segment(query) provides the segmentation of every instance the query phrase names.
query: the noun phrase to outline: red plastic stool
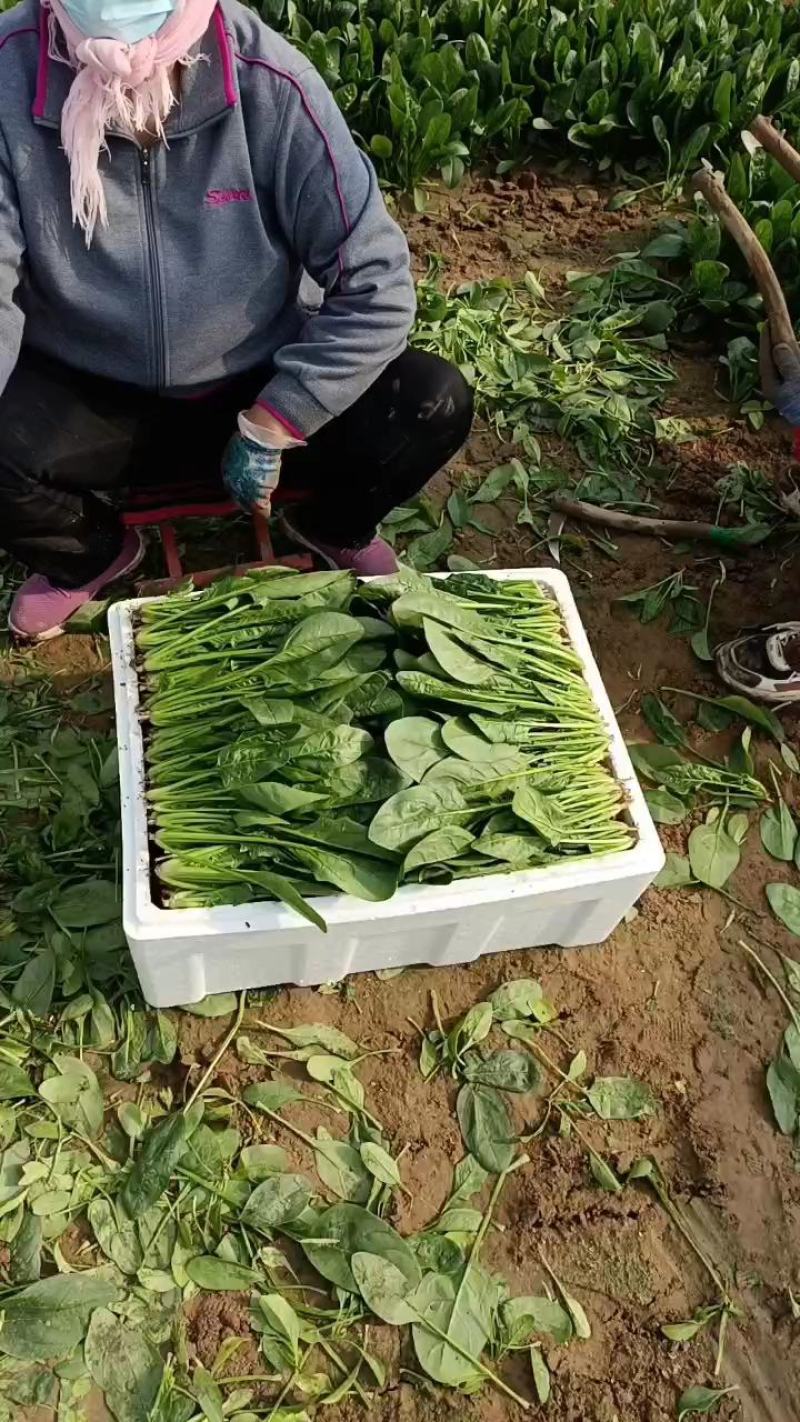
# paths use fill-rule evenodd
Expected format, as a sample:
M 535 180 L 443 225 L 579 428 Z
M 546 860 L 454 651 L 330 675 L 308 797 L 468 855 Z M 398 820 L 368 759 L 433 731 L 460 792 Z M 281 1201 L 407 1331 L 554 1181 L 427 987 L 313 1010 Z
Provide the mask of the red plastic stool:
M 174 525 L 177 519 L 233 517 L 241 513 L 240 507 L 220 494 L 219 489 L 193 490 L 193 498 L 189 502 L 185 485 L 132 490 L 126 507 L 122 514 L 123 526 L 131 528 L 155 527 L 158 531 L 164 553 L 168 574 L 167 578 L 143 580 L 136 585 L 142 595 L 159 595 L 172 591 L 190 576 L 194 587 L 204 587 L 224 575 L 241 575 L 276 562 L 268 522 L 260 511 L 251 514 L 259 557 L 257 561 L 209 569 L 187 575 L 182 565 Z M 314 567 L 310 554 L 281 556 L 280 564 L 306 571 Z M 303 493 L 282 495 L 278 490 L 275 503 L 302 502 Z

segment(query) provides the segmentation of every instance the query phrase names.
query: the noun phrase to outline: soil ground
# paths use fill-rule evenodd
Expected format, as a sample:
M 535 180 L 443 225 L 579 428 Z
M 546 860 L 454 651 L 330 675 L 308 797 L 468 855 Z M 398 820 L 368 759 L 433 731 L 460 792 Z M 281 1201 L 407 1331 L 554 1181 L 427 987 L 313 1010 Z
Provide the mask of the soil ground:
M 430 1022 L 429 993 L 435 988 L 444 1016 L 456 1016 L 505 979 L 535 974 L 561 1012 L 560 1029 L 599 1074 L 632 1074 L 648 1082 L 661 1101 L 660 1114 L 645 1123 L 612 1125 L 591 1138 L 623 1167 L 639 1154 L 653 1154 L 718 1267 L 730 1280 L 743 1317 L 729 1329 L 720 1382 L 739 1386 L 714 1415 L 754 1422 L 792 1422 L 800 1393 L 800 1354 L 792 1299 L 800 1294 L 800 1163 L 773 1124 L 763 1076 L 786 1021 L 776 993 L 756 977 L 739 941 L 763 942 L 798 957 L 796 943 L 765 913 L 764 884 L 795 873 L 766 858 L 752 829 L 743 862 L 731 886 L 741 908 L 708 891 L 649 891 L 633 917 L 603 947 L 498 955 L 455 970 L 419 968 L 387 982 L 368 974 L 351 979 L 348 994 L 283 989 L 254 1016 L 278 1023 L 330 1021 L 371 1048 L 395 1048 L 394 1056 L 368 1060 L 360 1071 L 371 1107 L 404 1157 L 404 1175 L 413 1197 L 399 1204 L 395 1220 L 401 1231 L 417 1229 L 442 1207 L 461 1148 L 451 1083 L 423 1084 L 416 1063 L 418 1038 L 410 1021 Z M 675 1417 L 679 1392 L 694 1383 L 713 1384 L 714 1339 L 706 1333 L 687 1344 L 669 1344 L 658 1329 L 715 1299 L 712 1283 L 646 1186 L 631 1186 L 618 1196 L 601 1193 L 588 1174 L 585 1152 L 577 1141 L 553 1139 L 531 1145 L 531 1164 L 508 1181 L 485 1251 L 485 1263 L 506 1277 L 514 1293 L 539 1292 L 545 1281 L 542 1254 L 585 1306 L 593 1327 L 590 1341 L 545 1351 L 554 1373 L 549 1416 L 559 1422 L 664 1422 Z M 595 182 L 528 174 L 521 180 L 475 180 L 456 194 L 436 196 L 429 212 L 405 219 L 417 267 L 439 252 L 447 279 L 519 278 L 530 267 L 557 293 L 567 270 L 597 268 L 616 251 L 639 245 L 649 216 L 633 208 L 611 215 Z M 616 598 L 681 568 L 706 594 L 718 569 L 718 558 L 696 544 L 689 553 L 652 539 L 619 537 L 617 562 L 605 556 L 576 528 L 568 568 L 609 694 L 630 739 L 648 738 L 638 710 L 642 693 L 675 685 L 714 693 L 713 677 L 662 621 L 644 627 Z M 789 434 L 772 420 L 758 436 L 746 431 L 715 392 L 715 366 L 707 352 L 681 354 L 669 412 L 689 420 L 699 439 L 663 454 L 674 475 L 664 505 L 679 516 L 713 518 L 716 479 L 737 461 L 776 476 L 790 464 Z M 715 604 L 714 634 L 798 612 L 798 553 L 786 542 L 755 549 L 729 564 Z M 370 1410 L 375 1422 L 431 1422 L 449 1417 L 484 1422 L 517 1417 L 517 1408 L 492 1390 L 473 1398 L 427 1391 L 396 1367 L 415 1367 L 411 1353 L 393 1359 L 393 1382 Z M 205 1295 L 190 1306 L 189 1345 L 207 1365 L 226 1335 L 248 1331 L 246 1299 Z M 498 538 L 462 542 L 456 550 L 499 567 L 552 562 L 505 506 L 496 511 Z M 85 639 L 69 638 L 38 651 L 35 661 L 58 678 L 81 679 L 97 667 L 97 649 Z M 480 427 L 463 454 L 438 481 L 440 490 L 507 453 Z M 181 1018 L 183 1061 L 188 1065 L 209 1055 L 227 1023 Z M 228 1057 L 222 1075 L 228 1087 L 264 1074 Z M 523 1354 L 504 1375 L 532 1397 Z M 331 1422 L 351 1422 L 357 1411 L 348 1405 L 330 1411 Z M 238 1373 L 257 1360 L 249 1345 L 235 1360 Z M 394 1342 L 377 1331 L 377 1347 L 389 1357 Z M 669 831 L 670 847 L 680 847 L 685 830 Z M 796 722 L 785 717 L 789 738 L 796 745 Z M 772 948 L 758 946 L 774 970 Z

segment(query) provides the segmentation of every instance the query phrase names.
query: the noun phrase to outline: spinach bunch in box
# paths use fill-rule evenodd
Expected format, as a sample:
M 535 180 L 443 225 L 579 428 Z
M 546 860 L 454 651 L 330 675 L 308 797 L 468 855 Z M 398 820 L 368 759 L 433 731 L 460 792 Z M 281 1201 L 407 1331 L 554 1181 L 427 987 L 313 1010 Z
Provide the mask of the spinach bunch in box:
M 579 660 L 566 642 L 557 605 L 532 582 L 497 583 L 480 575 L 449 578 L 446 587 L 410 571 L 360 586 L 347 572 L 303 574 L 270 568 L 262 573 L 144 607 L 137 639 L 146 689 L 148 799 L 158 874 L 167 904 L 175 909 L 277 897 L 322 928 L 325 924 L 307 898 L 336 890 L 375 902 L 389 898 L 404 882 L 436 882 L 527 868 L 569 857 L 620 851 L 632 842 L 621 791 L 604 766 L 608 737 L 585 684 Z

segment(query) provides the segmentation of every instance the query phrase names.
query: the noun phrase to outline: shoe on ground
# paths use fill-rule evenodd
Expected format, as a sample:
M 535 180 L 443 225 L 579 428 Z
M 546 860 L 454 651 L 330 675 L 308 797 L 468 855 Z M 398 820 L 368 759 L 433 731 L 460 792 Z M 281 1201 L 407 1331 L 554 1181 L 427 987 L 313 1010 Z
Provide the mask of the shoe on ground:
M 715 656 L 718 673 L 728 686 L 753 700 L 771 704 L 779 704 L 800 701 L 800 621 L 773 624 L 728 641 L 716 649 Z
M 107 585 L 133 571 L 141 562 L 145 552 L 144 542 L 137 529 L 126 530 L 121 552 L 110 566 L 88 582 L 76 588 L 61 588 L 42 575 L 32 575 L 20 587 L 13 598 L 9 615 L 9 627 L 14 636 L 24 640 L 45 641 L 62 634 L 70 617 Z
M 393 550 L 386 541 L 377 536 L 362 548 L 346 548 L 324 542 L 306 534 L 284 514 L 281 520 L 285 532 L 294 541 L 313 553 L 330 568 L 348 570 L 360 577 L 388 576 L 398 571 L 398 561 Z

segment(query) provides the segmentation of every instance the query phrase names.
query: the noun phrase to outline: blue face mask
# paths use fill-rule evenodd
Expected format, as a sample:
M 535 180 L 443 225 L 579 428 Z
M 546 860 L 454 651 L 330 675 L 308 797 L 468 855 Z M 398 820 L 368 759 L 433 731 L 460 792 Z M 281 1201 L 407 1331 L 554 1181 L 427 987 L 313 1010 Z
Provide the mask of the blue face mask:
M 64 7 L 74 23 L 86 38 L 109 38 L 133 44 L 156 33 L 175 10 L 176 0 L 63 0 Z

